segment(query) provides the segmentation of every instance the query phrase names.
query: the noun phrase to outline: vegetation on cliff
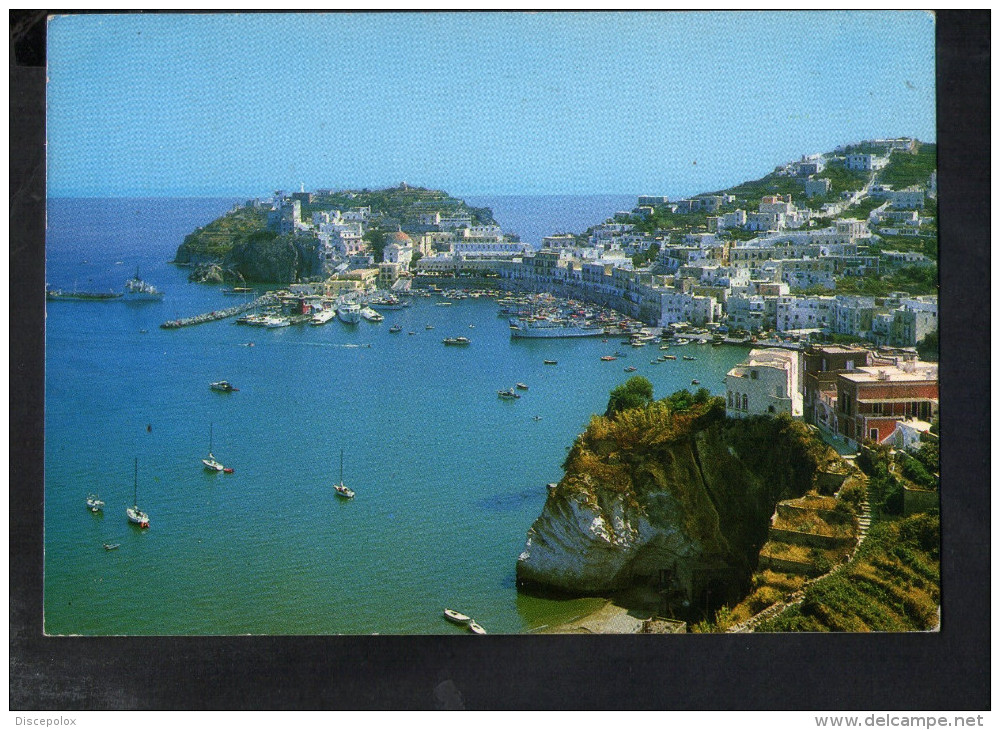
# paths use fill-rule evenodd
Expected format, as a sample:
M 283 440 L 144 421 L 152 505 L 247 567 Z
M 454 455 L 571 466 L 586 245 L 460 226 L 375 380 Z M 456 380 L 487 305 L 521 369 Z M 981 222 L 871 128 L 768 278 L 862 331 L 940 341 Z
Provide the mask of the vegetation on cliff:
M 920 514 L 901 520 L 875 523 L 853 561 L 842 570 L 807 587 L 801 604 L 789 608 L 758 626 L 757 631 L 804 631 L 817 632 L 840 631 L 901 631 L 928 630 L 937 625 L 940 596 L 940 522 L 936 515 Z
M 259 210 L 242 207 L 231 211 L 203 227 L 197 229 L 186 237 L 178 249 L 175 258 L 176 263 L 199 263 L 209 261 L 221 262 L 229 253 L 235 244 L 246 240 L 251 235 L 261 231 L 266 231 L 266 213 Z

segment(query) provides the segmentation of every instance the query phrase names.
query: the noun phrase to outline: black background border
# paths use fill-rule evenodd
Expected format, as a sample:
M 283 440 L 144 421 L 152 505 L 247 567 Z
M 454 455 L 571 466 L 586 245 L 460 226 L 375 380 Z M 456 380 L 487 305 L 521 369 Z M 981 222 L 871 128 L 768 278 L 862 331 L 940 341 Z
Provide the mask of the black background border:
M 989 306 L 990 236 L 990 15 L 988 11 L 937 12 L 937 64 L 941 305 L 942 477 L 942 631 L 926 634 L 820 635 L 555 636 L 269 637 L 127 638 L 43 637 L 42 627 L 44 318 L 44 32 L 47 11 L 10 11 L 10 685 L 10 710 L 264 710 L 431 709 L 461 705 L 469 709 L 814 710 L 989 710 L 990 644 Z

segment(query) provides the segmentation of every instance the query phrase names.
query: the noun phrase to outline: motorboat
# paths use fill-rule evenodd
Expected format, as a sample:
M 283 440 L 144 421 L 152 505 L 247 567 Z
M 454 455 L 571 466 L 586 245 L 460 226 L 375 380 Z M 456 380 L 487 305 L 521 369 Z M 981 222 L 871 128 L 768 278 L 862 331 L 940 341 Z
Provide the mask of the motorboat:
M 615 358 L 617 357 L 608 355 L 609 356 L 601 356 L 600 360 L 605 361 L 613 361 L 617 359 Z
M 559 361 L 553 360 L 543 360 L 543 364 L 548 365 L 557 365 Z
M 454 623 L 461 625 L 469 625 L 473 620 L 471 617 L 451 609 L 444 609 L 444 618 Z
M 314 313 L 310 321 L 310 325 L 319 326 L 327 323 L 336 316 L 336 310 L 332 309 L 320 309 Z
M 691 382 L 692 385 L 698 385 L 700 384 L 700 380 L 694 379 Z
M 505 390 L 498 390 L 498 397 L 502 399 L 507 399 L 509 400 L 518 399 L 521 397 L 513 388 Z
M 101 512 L 105 503 L 94 494 L 92 494 L 87 497 L 86 503 L 89 510 L 94 513 Z
M 356 324 L 360 321 L 361 315 L 361 307 L 358 303 L 346 302 L 337 307 L 337 315 L 341 322 L 348 324 Z
M 634 366 L 629 366 L 625 368 L 624 367 L 624 372 L 634 372 L 638 369 Z
M 688 361 L 692 361 L 696 360 L 696 357 L 687 355 L 682 356 L 682 359 Z
M 455 337 L 447 338 L 443 339 L 443 344 L 447 345 L 458 346 L 462 346 L 469 345 L 471 341 L 469 338 L 458 336 L 460 337 Z
M 288 318 L 282 317 L 275 315 L 268 315 L 263 318 L 262 325 L 266 328 L 277 328 L 290 326 L 291 322 Z
M 103 546 L 106 551 L 109 551 L 117 549 L 120 547 L 120 544 L 114 544 L 104 543 Z
M 239 389 L 234 386 L 228 381 L 222 380 L 210 384 L 210 388 L 215 391 L 222 392 L 238 392 Z
M 523 390 L 528 390 L 529 388 L 528 384 L 520 383 L 520 382 L 516 384 L 516 388 Z
M 403 330 L 402 329 L 401 325 L 395 324 L 397 325 L 394 325 L 389 328 L 389 332 L 394 334 L 399 332 Z
M 370 322 L 376 323 L 384 321 L 384 316 L 379 313 L 370 307 L 365 307 L 360 310 L 361 317 Z

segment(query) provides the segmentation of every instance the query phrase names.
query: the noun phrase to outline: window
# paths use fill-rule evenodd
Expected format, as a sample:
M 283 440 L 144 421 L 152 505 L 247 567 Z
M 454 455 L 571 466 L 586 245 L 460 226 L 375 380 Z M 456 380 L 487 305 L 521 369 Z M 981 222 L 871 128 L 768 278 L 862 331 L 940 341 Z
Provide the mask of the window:
M 744 411 L 748 409 L 747 400 L 747 395 L 743 393 L 742 398 L 742 410 L 745 410 Z
M 872 427 L 869 431 L 869 436 L 870 440 L 878 442 L 878 429 Z
M 727 397 L 728 405 L 731 409 L 733 405 L 733 394 L 731 391 L 727 391 Z

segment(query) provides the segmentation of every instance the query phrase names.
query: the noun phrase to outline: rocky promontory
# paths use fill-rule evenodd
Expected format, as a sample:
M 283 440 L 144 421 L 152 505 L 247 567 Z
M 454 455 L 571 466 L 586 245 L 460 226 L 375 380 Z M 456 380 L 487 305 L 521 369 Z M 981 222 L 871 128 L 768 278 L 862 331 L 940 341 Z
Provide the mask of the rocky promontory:
M 740 599 L 756 566 L 759 552 L 768 538 L 771 518 L 778 501 L 802 496 L 815 487 L 818 470 L 838 458 L 807 427 L 786 417 L 727 420 L 723 402 L 702 392 L 693 402 L 685 391 L 670 398 L 604 416 L 594 416 L 585 432 L 577 438 L 564 465 L 564 479 L 551 487 L 542 512 L 530 529 L 516 568 L 520 584 L 547 587 L 578 594 L 615 592 L 640 585 L 674 594 L 687 602 L 699 600 L 709 590 L 715 601 Z

